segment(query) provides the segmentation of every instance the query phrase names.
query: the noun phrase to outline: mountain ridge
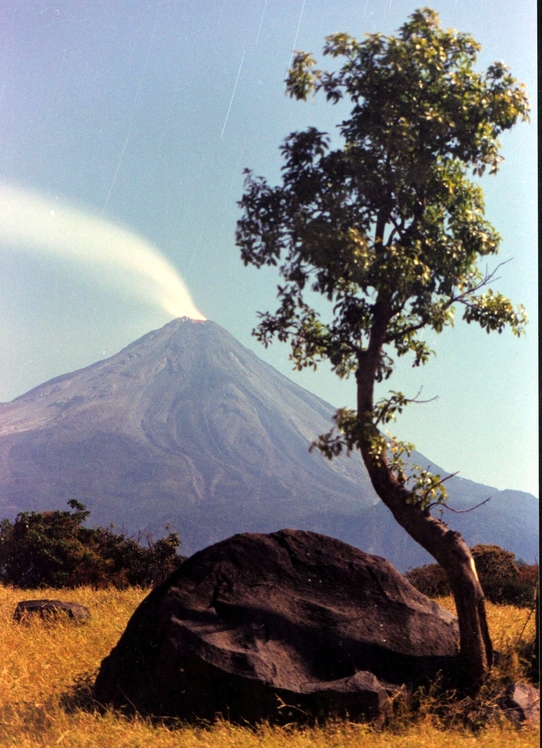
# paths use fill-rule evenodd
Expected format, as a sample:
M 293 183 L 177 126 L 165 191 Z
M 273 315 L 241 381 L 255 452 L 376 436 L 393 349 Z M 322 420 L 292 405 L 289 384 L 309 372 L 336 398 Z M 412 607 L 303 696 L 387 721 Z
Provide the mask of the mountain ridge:
M 329 534 L 387 558 L 401 568 L 430 559 L 400 528 L 377 498 L 358 454 L 329 461 L 317 452 L 308 453 L 309 443 L 330 426 L 335 408 L 279 373 L 214 322 L 179 318 L 131 343 L 115 355 L 71 373 L 61 375 L 0 406 L 0 509 L 6 517 L 22 510 L 59 508 L 73 497 L 89 506 L 92 522 L 161 533 L 167 524 L 180 533 L 185 554 L 240 531 L 272 531 L 288 526 Z M 498 542 L 530 560 L 536 546 L 533 497 L 512 491 L 511 496 L 457 476 L 448 481 L 451 505 L 464 510 L 493 493 L 492 508 L 454 517 L 449 523 L 466 534 L 468 542 Z M 424 466 L 432 462 L 422 455 L 415 455 Z

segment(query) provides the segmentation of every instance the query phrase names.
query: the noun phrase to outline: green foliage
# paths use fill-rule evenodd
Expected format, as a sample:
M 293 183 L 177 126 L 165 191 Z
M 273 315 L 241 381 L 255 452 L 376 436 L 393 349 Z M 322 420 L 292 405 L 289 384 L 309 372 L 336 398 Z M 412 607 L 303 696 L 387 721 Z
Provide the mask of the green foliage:
M 445 570 L 438 564 L 432 563 L 410 569 L 404 575 L 407 580 L 417 589 L 423 594 L 431 598 L 451 595 L 451 590 Z
M 45 587 L 76 587 L 89 584 L 95 587 L 139 585 L 144 586 L 160 582 L 182 562 L 183 558 L 176 553 L 180 542 L 176 532 L 155 542 L 148 535 L 146 548 L 134 539 L 105 528 L 87 528 L 82 526 L 89 514 L 84 505 L 73 499 L 67 503 L 74 511 L 21 512 L 12 523 L 5 518 L 0 524 L 0 580 L 4 583 L 30 589 Z
M 514 554 L 496 545 L 479 544 L 471 548 L 480 581 L 485 597 L 493 603 L 514 605 L 520 607 L 532 607 L 538 583 L 539 568 L 538 564 L 530 565 L 526 564 L 518 565 Z M 405 577 L 421 592 L 429 597 L 438 597 L 450 595 L 451 591 L 447 576 L 443 568 L 437 564 L 429 564 L 406 571 Z
M 386 463 L 391 449 L 408 454 L 409 446 L 381 437 L 378 428 L 415 400 L 396 392 L 374 405 L 373 384 L 387 379 L 393 371 L 393 356 L 411 355 L 413 366 L 425 365 L 432 353 L 425 341 L 426 329 L 439 333 L 452 324 L 458 307 L 465 321 L 499 333 L 507 327 L 519 336 L 527 319 L 523 307 L 514 308 L 507 298 L 487 287 L 497 271 L 480 270 L 479 261 L 497 253 L 500 236 L 484 217 L 483 189 L 471 177 L 497 173 L 500 160 L 498 136 L 529 115 L 527 94 L 500 61 L 481 74 L 473 69 L 480 46 L 467 34 L 441 28 L 437 13 L 425 7 L 414 12 L 395 37 L 369 33 L 361 42 L 341 32 L 327 37 L 323 54 L 342 62 L 332 71 L 319 70 L 311 54 L 298 52 L 286 81 L 287 94 L 302 101 L 321 91 L 331 103 L 350 100 L 352 107 L 333 138 L 314 127 L 288 135 L 282 146 L 282 184 L 273 186 L 246 169 L 245 192 L 239 203 L 243 213 L 235 237 L 245 264 L 276 266 L 283 280 L 278 288 L 279 305 L 275 313 L 264 312 L 255 334 L 266 347 L 274 338 L 290 344 L 294 368 L 303 369 L 327 360 L 340 378 L 357 373 L 358 410 L 337 412 L 337 430 L 320 437 L 315 446 L 330 458 L 343 449 L 363 448 L 369 459 Z M 447 499 L 440 477 L 417 471 L 408 484 L 410 501 L 423 509 Z M 389 465 L 400 483 L 406 481 L 401 460 Z
M 518 565 L 514 554 L 496 545 L 488 545 L 480 544 L 473 547 L 471 551 L 475 561 L 478 574 L 486 597 L 493 602 L 510 604 L 529 607 L 533 605 L 535 593 L 538 581 L 538 565 L 523 565 L 520 569 Z
M 477 544 L 471 550 L 472 554 L 476 564 L 476 568 L 480 579 L 484 580 L 491 577 L 496 577 L 500 579 L 519 579 L 520 572 L 516 561 L 515 554 L 502 548 L 498 545 L 486 544 Z

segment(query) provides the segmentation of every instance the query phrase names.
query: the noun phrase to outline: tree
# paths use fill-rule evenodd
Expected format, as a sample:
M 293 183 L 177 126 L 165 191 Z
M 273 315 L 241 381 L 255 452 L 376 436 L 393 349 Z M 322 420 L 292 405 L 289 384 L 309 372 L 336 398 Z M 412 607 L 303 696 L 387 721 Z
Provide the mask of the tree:
M 431 354 L 422 332 L 428 328 L 438 333 L 453 323 L 455 308 L 462 308 L 464 320 L 490 332 L 508 328 L 520 335 L 527 315 L 501 294 L 488 287 L 495 274 L 478 268 L 479 259 L 497 253 L 500 237 L 484 217 L 483 191 L 473 178 L 496 173 L 500 160 L 498 135 L 529 115 L 527 95 L 502 62 L 496 62 L 482 75 L 472 69 L 480 46 L 468 35 L 441 28 L 437 14 L 426 7 L 413 13 L 395 36 L 369 34 L 361 42 L 341 32 L 327 37 L 323 55 L 342 59 L 342 66 L 330 73 L 319 69 L 310 54 L 297 52 L 285 84 L 289 96 L 305 101 L 311 93 L 323 92 L 332 104 L 351 100 L 351 112 L 338 126 L 341 145 L 314 127 L 288 135 L 282 146 L 282 184 L 273 187 L 247 169 L 236 238 L 244 264 L 277 266 L 283 281 L 278 287 L 279 305 L 275 313 L 260 313 L 261 322 L 254 333 L 266 347 L 274 338 L 290 343 L 294 368 L 315 367 L 326 359 L 339 377 L 356 377 L 357 410 L 339 409 L 335 415 L 336 427 L 313 444 L 330 459 L 344 450 L 359 449 L 377 494 L 403 528 L 445 568 L 455 598 L 460 628 L 460 654 L 466 683 L 475 688 L 486 677 L 492 662 L 492 647 L 486 623 L 483 595 L 471 553 L 461 536 L 430 511 L 446 501 L 445 479 L 404 462 L 413 446 L 384 435 L 381 429 L 409 404 L 420 400 L 395 391 L 375 401 L 375 385 L 391 376 L 394 362 L 389 353 L 413 356 L 413 366 L 425 365 Z

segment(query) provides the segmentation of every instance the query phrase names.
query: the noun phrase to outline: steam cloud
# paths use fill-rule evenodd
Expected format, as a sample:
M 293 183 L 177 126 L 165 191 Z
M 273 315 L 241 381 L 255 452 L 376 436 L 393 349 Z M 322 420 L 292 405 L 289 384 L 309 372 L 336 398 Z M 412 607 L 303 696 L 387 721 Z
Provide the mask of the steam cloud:
M 113 281 L 116 288 L 120 287 L 139 298 L 144 297 L 152 304 L 158 306 L 174 317 L 186 316 L 198 320 L 205 319 L 193 303 L 190 294 L 178 272 L 149 242 L 133 233 L 104 219 L 62 203 L 0 182 L 0 243 L 28 252 L 43 254 L 80 263 L 92 268 L 101 281 L 109 283 Z

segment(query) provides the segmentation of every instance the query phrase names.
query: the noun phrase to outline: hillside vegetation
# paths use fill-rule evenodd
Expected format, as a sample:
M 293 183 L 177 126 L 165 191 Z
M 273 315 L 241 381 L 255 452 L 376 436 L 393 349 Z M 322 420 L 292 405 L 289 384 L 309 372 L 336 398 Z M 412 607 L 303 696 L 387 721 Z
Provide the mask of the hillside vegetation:
M 31 592 L 0 585 L 0 745 L 21 748 L 60 746 L 84 748 L 157 747 L 182 746 L 186 748 L 257 748 L 340 748 L 368 746 L 372 748 L 452 748 L 475 745 L 490 748 L 523 748 L 538 745 L 538 730 L 533 727 L 517 728 L 499 715 L 486 723 L 487 710 L 480 710 L 479 720 L 471 718 L 470 728 L 449 718 L 454 709 L 450 703 L 444 706 L 430 694 L 422 698 L 416 713 L 400 712 L 381 729 L 345 722 L 332 723 L 316 728 L 277 728 L 264 725 L 255 730 L 222 722 L 210 725 L 168 727 L 141 719 L 128 719 L 114 712 L 100 713 L 95 709 L 90 696 L 90 685 L 102 659 L 117 641 L 133 611 L 146 594 L 144 589 L 130 587 L 121 590 L 114 588 L 95 590 L 85 586 L 72 590 L 42 589 Z M 496 678 L 506 671 L 510 677 L 520 679 L 525 675 L 520 653 L 534 637 L 534 618 L 531 611 L 510 606 L 488 604 L 489 624 L 496 648 L 505 654 Z M 20 599 L 59 598 L 81 603 L 91 608 L 92 618 L 86 625 L 73 625 L 67 621 L 53 624 L 39 620 L 23 625 L 11 621 L 15 606 Z M 451 598 L 442 598 L 438 602 L 453 609 Z M 486 702 L 491 702 L 491 687 L 487 687 Z

